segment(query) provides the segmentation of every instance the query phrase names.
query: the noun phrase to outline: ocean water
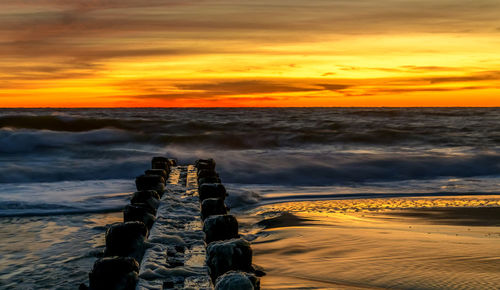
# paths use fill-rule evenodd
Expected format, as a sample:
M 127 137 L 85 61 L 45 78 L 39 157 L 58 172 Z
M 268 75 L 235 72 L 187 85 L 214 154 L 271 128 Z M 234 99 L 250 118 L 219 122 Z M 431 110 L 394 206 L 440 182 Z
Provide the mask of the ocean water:
M 500 195 L 500 108 L 347 108 L 151 109 L 0 109 L 0 257 L 0 288 L 28 288 L 67 289 L 86 281 L 88 271 L 103 245 L 102 237 L 106 224 L 120 220 L 120 212 L 134 190 L 134 178 L 148 168 L 152 156 L 164 155 L 178 159 L 179 163 L 188 164 L 199 158 L 215 158 L 220 176 L 229 189 L 229 206 L 241 212 L 265 205 L 294 201 L 389 197 L 476 196 Z

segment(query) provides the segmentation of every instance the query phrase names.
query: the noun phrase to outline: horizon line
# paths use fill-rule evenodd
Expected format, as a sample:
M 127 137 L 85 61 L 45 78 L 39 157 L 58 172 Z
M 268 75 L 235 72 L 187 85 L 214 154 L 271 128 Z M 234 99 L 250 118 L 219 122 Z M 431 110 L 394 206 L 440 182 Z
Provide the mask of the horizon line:
M 0 110 L 11 109 L 261 109 L 268 108 L 266 109 L 275 108 L 277 109 L 282 108 L 328 108 L 351 109 L 376 108 L 423 108 L 458 108 L 500 108 L 500 106 L 257 106 L 259 107 L 251 106 L 236 106 L 232 107 L 220 106 L 203 106 L 181 107 L 158 106 L 152 107 L 143 107 L 139 106 L 135 107 L 90 107 L 52 107 L 49 106 L 45 107 L 0 107 Z

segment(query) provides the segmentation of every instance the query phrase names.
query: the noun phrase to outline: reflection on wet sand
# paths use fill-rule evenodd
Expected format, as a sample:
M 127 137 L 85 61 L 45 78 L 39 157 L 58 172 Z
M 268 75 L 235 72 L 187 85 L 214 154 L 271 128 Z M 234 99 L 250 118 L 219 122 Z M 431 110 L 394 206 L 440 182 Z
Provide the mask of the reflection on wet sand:
M 439 289 L 496 289 L 500 282 L 500 196 L 490 196 L 483 198 L 473 197 L 387 199 L 298 202 L 259 207 L 255 212 L 266 218 L 259 223 L 261 231 L 253 242 L 255 263 L 265 268 L 268 275 L 262 279 L 263 289 L 332 289 L 366 288 Z M 281 211 L 289 213 L 285 215 L 275 214 Z

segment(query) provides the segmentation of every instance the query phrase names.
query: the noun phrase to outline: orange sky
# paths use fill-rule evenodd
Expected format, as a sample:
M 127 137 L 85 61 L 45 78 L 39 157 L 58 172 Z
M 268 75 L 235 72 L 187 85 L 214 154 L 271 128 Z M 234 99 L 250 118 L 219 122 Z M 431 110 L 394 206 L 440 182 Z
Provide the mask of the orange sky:
M 0 5 L 0 107 L 90 107 L 165 106 L 170 107 L 203 106 L 500 106 L 500 2 L 496 0 L 379 0 L 301 0 L 82 0 L 3 0 Z

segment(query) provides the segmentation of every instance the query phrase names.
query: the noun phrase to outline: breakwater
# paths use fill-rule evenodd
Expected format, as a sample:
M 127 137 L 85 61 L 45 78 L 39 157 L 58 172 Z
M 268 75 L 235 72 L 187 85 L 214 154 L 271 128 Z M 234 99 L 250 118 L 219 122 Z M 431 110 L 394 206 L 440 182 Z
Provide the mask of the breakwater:
M 252 264 L 252 250 L 249 242 L 241 238 L 238 232 L 238 220 L 232 215 L 228 214 L 229 210 L 224 201 L 228 194 L 216 170 L 216 165 L 214 159 L 200 159 L 193 165 L 179 166 L 176 160 L 163 157 L 153 157 L 150 169 L 136 179 L 137 192 L 132 195 L 130 204 L 125 207 L 123 223 L 112 224 L 106 231 L 106 246 L 102 257 L 96 261 L 89 275 L 89 286 L 82 284 L 79 289 L 238 289 L 260 289 L 260 278 L 264 272 L 256 270 Z

